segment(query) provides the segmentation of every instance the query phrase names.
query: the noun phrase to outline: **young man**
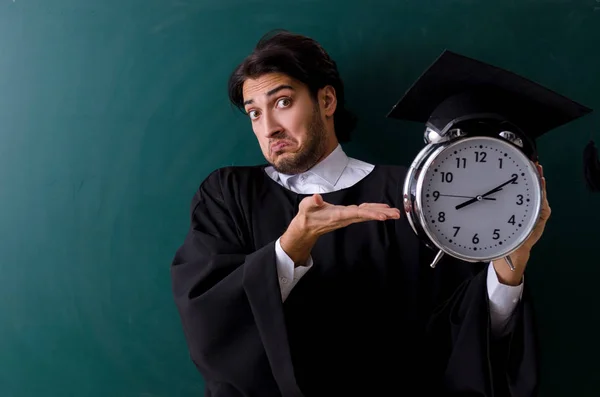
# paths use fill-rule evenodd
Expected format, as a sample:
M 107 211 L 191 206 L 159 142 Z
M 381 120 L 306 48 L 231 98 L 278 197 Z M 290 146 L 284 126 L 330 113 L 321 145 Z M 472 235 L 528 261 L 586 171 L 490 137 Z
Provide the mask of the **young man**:
M 551 210 L 546 200 L 536 231 L 511 257 L 516 270 L 510 271 L 505 262 L 472 264 L 446 257 L 434 270 L 428 266 L 434 254 L 419 241 L 400 211 L 405 167 L 374 165 L 347 157 L 341 147 L 355 123 L 344 107 L 344 88 L 335 63 L 314 39 L 281 31 L 260 41 L 253 53 L 232 73 L 229 98 L 246 113 L 268 165 L 218 168 L 203 181 L 192 201 L 190 230 L 172 264 L 173 289 L 191 356 L 206 383 L 206 396 L 221 397 L 254 396 L 433 396 L 531 396 L 537 392 L 538 360 L 532 312 L 522 279 L 531 249 L 541 235 Z

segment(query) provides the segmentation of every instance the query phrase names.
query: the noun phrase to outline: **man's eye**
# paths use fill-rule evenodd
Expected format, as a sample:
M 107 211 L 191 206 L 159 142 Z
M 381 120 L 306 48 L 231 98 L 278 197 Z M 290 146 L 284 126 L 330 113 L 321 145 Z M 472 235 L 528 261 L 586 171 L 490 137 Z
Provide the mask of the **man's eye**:
M 256 110 L 252 110 L 248 112 L 248 114 L 252 120 L 258 116 L 258 112 Z
M 279 100 L 277 104 L 279 108 L 284 107 L 289 107 L 291 104 L 291 100 L 288 98 L 283 98 Z

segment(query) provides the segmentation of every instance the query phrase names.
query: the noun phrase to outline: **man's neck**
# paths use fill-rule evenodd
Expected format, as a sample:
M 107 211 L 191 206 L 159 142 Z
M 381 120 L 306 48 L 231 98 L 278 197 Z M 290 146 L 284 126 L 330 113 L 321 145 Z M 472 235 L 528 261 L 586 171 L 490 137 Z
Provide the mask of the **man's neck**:
M 335 137 L 327 141 L 328 142 L 326 148 L 327 148 L 322 155 L 313 166 L 313 167 L 321 162 L 331 154 L 337 147 L 339 143 L 338 142 L 336 138 Z

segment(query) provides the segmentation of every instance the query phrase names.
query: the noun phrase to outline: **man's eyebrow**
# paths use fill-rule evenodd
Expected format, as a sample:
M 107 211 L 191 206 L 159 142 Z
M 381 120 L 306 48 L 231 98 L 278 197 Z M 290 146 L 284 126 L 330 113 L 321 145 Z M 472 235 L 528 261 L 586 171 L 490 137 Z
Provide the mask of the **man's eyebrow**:
M 288 85 L 281 85 L 267 92 L 266 96 L 271 96 L 282 90 L 287 89 L 294 90 L 294 88 L 292 86 Z M 249 104 L 251 104 L 255 101 L 253 99 L 249 99 L 249 100 L 244 101 L 243 105 L 245 106 Z

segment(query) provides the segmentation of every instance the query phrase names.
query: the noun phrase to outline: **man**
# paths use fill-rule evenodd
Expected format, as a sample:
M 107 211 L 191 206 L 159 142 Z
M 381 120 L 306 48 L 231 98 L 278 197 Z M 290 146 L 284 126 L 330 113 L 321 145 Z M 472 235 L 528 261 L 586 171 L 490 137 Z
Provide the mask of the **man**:
M 173 289 L 192 359 L 205 380 L 207 396 L 426 396 L 464 396 L 535 395 L 538 385 L 538 356 L 529 297 L 524 291 L 523 276 L 532 248 L 542 234 L 551 211 L 546 200 L 537 227 L 527 242 L 511 255 L 515 270 L 511 272 L 504 261 L 474 264 L 446 258 L 434 269 L 429 268 L 433 253 L 417 239 L 405 217 L 400 214 L 405 167 L 374 165 L 347 157 L 339 143 L 347 140 L 354 121 L 344 106 L 344 88 L 335 63 L 318 43 L 309 38 L 283 31 L 264 38 L 231 76 L 229 91 L 231 100 L 247 114 L 268 166 L 226 167 L 213 171 L 202 183 L 192 200 L 190 232 L 175 256 L 172 267 Z

